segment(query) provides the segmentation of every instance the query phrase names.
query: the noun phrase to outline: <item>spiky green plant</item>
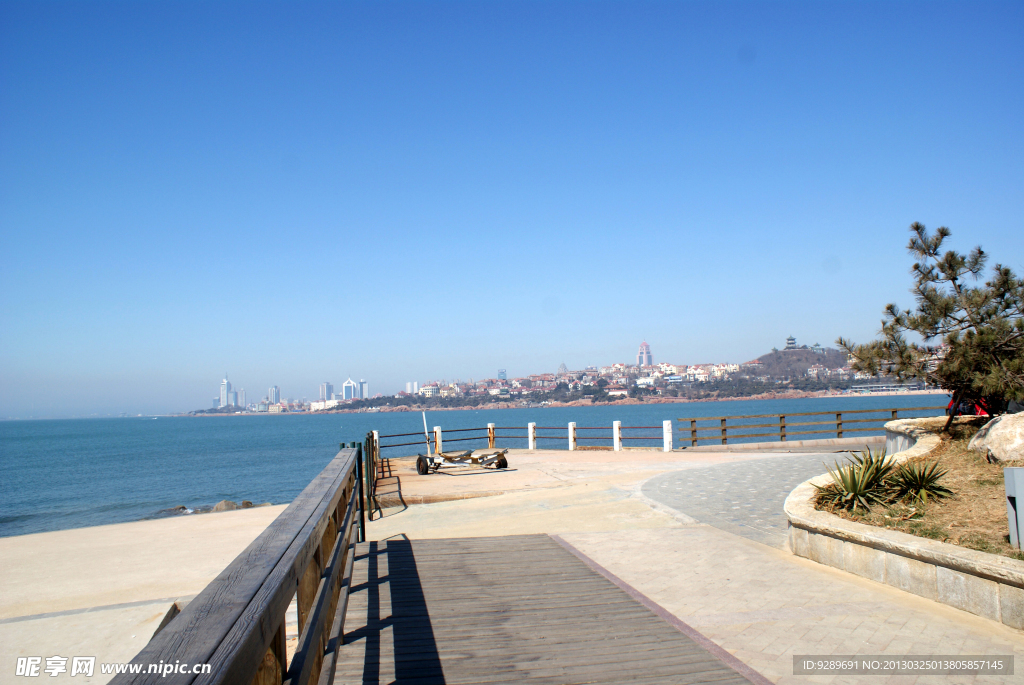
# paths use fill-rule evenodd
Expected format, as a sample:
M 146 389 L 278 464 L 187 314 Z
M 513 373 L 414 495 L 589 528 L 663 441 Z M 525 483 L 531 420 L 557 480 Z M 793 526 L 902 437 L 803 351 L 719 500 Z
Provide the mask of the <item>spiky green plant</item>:
M 872 505 L 889 503 L 892 499 L 892 489 L 888 482 L 894 467 L 892 459 L 886 457 L 884 449 L 875 451 L 866 449 L 859 455 L 854 455 L 852 463 L 842 467 L 836 461 L 834 469 L 826 466 L 833 481 L 825 486 L 815 486 L 818 491 L 817 504 L 829 509 L 840 508 L 855 512 L 859 507 L 869 512 Z
M 938 462 L 927 463 L 917 462 L 901 464 L 892 474 L 891 483 L 894 497 L 899 500 L 926 503 L 929 497 L 940 500 L 953 495 L 953 491 L 938 483 L 949 471 L 939 468 Z

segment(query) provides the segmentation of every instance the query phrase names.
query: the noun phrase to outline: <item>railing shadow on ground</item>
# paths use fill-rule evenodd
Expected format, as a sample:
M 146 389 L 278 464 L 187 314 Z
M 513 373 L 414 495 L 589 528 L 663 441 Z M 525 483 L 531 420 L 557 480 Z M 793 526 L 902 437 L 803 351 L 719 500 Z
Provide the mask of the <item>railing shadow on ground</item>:
M 445 678 L 426 601 L 423 591 L 411 542 L 404 534 L 379 542 L 369 542 L 366 555 L 357 555 L 356 560 L 367 559 L 367 581 L 352 588 L 352 593 L 367 591 L 367 625 L 346 634 L 343 642 L 350 644 L 359 640 L 365 640 L 362 683 L 379 683 L 382 669 L 381 659 L 389 652 L 382 644 L 381 634 L 390 627 L 393 633 L 394 682 L 415 682 L 420 685 L 444 684 Z M 381 589 L 385 584 L 390 597 L 391 616 L 381 617 Z M 387 572 L 381 576 L 381 557 L 386 558 Z
M 401 476 L 397 475 L 392 475 L 378 479 L 374 487 L 375 491 L 375 516 L 378 520 L 399 514 L 407 510 L 409 506 L 402 493 Z M 396 498 L 398 502 L 397 506 L 391 504 Z M 396 511 L 384 512 L 392 509 L 397 509 Z

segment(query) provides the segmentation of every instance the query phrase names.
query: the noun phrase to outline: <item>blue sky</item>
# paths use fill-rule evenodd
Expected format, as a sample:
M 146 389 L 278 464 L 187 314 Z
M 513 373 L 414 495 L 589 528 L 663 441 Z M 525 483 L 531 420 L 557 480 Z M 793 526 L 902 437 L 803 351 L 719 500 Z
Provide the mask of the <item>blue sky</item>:
M 522 374 L 630 360 L 645 337 L 658 362 L 744 361 L 765 352 L 791 334 L 806 343 L 873 337 L 887 301 L 910 305 L 906 227 L 914 221 L 951 227 L 955 248 L 980 244 L 998 261 L 1024 272 L 1024 7 L 1021 3 L 417 2 L 412 3 L 6 2 L 0 4 L 0 418 L 181 411 L 209 405 L 224 371 L 254 399 L 276 383 L 288 397 L 314 397 L 320 381 L 366 378 L 373 392 L 395 392 L 408 380 Z

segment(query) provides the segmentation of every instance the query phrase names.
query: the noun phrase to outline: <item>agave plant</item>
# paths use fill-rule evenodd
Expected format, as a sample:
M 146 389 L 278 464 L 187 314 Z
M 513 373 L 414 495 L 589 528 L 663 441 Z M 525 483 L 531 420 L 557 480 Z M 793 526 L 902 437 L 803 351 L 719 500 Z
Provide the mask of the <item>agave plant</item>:
M 955 494 L 948 488 L 938 483 L 947 474 L 947 470 L 939 469 L 938 462 L 928 463 L 911 463 L 907 462 L 899 466 L 892 475 L 891 482 L 895 498 L 906 501 L 926 503 L 929 497 L 940 500 Z
M 853 462 L 845 466 L 839 466 L 837 461 L 834 469 L 826 466 L 833 481 L 825 486 L 814 486 L 818 489 L 817 503 L 830 509 L 839 508 L 855 511 L 859 508 L 869 510 L 873 504 L 884 504 L 892 500 L 892 489 L 888 481 L 893 471 L 894 466 L 891 458 L 886 458 L 884 450 L 873 451 L 866 449 L 860 454 L 853 457 Z

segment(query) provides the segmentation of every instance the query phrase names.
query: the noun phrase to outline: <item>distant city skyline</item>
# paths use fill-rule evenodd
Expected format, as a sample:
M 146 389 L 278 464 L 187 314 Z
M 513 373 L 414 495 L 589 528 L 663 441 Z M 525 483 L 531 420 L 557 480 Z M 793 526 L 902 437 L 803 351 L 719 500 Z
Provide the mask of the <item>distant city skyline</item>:
M 237 403 L 258 401 L 275 384 L 285 397 L 317 399 L 321 383 L 367 380 L 370 393 L 396 393 L 415 379 L 509 376 L 634 360 L 645 336 L 655 361 L 746 361 L 793 337 L 829 345 L 840 335 L 861 343 L 876 337 L 885 304 L 912 305 L 908 225 L 952 228 L 950 247 L 964 252 L 979 244 L 997 262 L 1024 273 L 1024 4 L 1017 2 L 820 3 L 807 0 L 722 3 L 433 2 L 258 4 L 245 9 L 219 0 L 200 3 L 135 3 L 125 12 L 105 3 L 5 3 L 0 29 L 0 419 L 170 413 L 209 408 L 227 369 Z

